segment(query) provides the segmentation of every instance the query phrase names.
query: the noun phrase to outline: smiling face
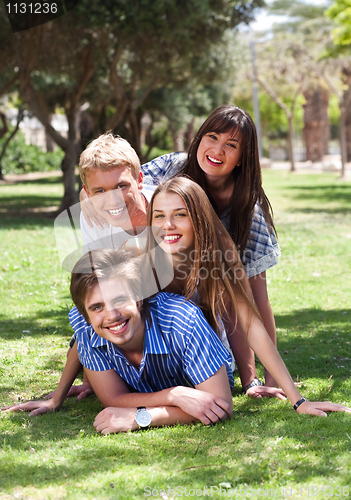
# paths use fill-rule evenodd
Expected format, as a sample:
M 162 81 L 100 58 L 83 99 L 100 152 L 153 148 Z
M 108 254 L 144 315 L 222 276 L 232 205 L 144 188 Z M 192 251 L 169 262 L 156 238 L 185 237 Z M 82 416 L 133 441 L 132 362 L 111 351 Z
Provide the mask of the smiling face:
M 192 250 L 194 245 L 194 232 L 193 227 L 189 213 L 184 202 L 180 196 L 174 193 L 162 192 L 155 196 L 152 209 L 152 218 L 151 222 L 153 227 L 153 233 L 157 242 L 165 252 L 173 255 L 179 253 L 186 253 Z
M 209 180 L 216 177 L 229 177 L 236 166 L 240 164 L 242 151 L 241 152 L 240 139 L 239 135 L 233 135 L 233 132 L 220 133 L 212 132 L 207 132 L 201 139 L 197 152 L 197 160 L 199 165 Z
M 134 299 L 127 283 L 124 279 L 102 279 L 89 290 L 85 299 L 85 307 L 89 320 L 95 331 L 98 335 L 112 342 L 123 350 L 127 350 L 135 351 L 142 350 L 144 337 L 145 326 L 137 303 Z
M 94 206 L 95 210 L 107 220 L 112 226 L 119 227 L 127 230 L 136 225 L 146 225 L 146 212 L 145 203 L 141 192 L 143 185 L 143 177 L 141 171 L 137 179 L 134 178 L 130 170 L 126 165 L 109 170 L 92 169 L 87 175 L 84 188 Z M 144 214 L 144 221 L 142 216 Z

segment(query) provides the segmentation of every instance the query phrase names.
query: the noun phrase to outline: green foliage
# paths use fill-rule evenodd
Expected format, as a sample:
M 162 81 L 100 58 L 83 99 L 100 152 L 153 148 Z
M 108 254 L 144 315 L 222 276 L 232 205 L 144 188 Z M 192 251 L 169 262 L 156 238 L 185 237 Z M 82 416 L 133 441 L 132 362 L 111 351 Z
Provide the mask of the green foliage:
M 65 401 L 61 412 L 31 418 L 25 413 L 0 415 L 0 497 L 62 500 L 103 500 L 161 498 L 161 490 L 180 487 L 184 498 L 186 491 L 213 487 L 212 498 L 224 498 L 224 491 L 233 491 L 225 498 L 324 498 L 333 492 L 333 497 L 346 498 L 350 493 L 351 445 L 350 414 L 334 414 L 321 418 L 297 415 L 286 400 L 249 400 L 240 393 L 240 385 L 236 382 L 233 420 L 209 427 L 200 424 L 156 429 L 117 435 L 103 436 L 95 432 L 92 424 L 102 405 L 93 397 L 78 402 L 75 398 Z M 311 400 L 319 398 L 350 405 L 351 384 L 350 309 L 349 305 L 351 264 L 349 256 L 351 218 L 351 182 L 339 182 L 334 174 L 290 174 L 284 171 L 264 170 L 264 187 L 274 207 L 282 254 L 279 264 L 267 272 L 269 292 L 278 330 L 278 347 L 294 379 L 302 384 L 300 391 Z M 0 209 L 2 220 L 0 231 L 0 289 L 2 300 L 0 335 L 2 346 L 0 354 L 0 404 L 4 405 L 37 397 L 54 389 L 64 364 L 71 331 L 66 317 L 70 306 L 68 275 L 60 267 L 55 247 L 53 222 L 43 214 L 60 200 L 62 186 L 57 178 L 11 185 L 1 186 Z M 148 485 L 155 494 L 146 497 Z
M 35 172 L 45 172 L 55 170 L 60 170 L 63 153 L 60 148 L 53 152 L 45 152 L 38 146 L 26 144 L 24 135 L 20 130 L 11 141 L 8 146 L 4 157 L 2 160 L 2 168 L 3 174 L 17 174 Z M 0 153 L 2 150 L 3 145 L 11 131 L 9 131 L 0 141 Z
M 232 83 L 236 77 L 242 61 L 241 52 L 237 50 L 239 36 L 234 32 L 228 32 L 223 35 L 223 40 L 212 45 L 207 52 L 199 56 L 194 57 L 192 61 L 192 70 L 193 74 L 190 83 L 174 82 L 154 90 L 144 102 L 141 109 L 149 114 L 154 124 L 151 134 L 151 142 L 163 149 L 173 150 L 171 137 L 184 130 L 194 117 L 203 120 L 212 110 L 221 105 L 232 102 Z M 164 134 L 166 126 L 169 134 Z
M 326 12 L 326 15 L 330 17 L 333 21 L 335 26 L 336 26 L 332 33 L 333 37 L 335 43 L 344 47 L 351 45 L 351 5 L 349 0 L 334 0 L 333 2 Z

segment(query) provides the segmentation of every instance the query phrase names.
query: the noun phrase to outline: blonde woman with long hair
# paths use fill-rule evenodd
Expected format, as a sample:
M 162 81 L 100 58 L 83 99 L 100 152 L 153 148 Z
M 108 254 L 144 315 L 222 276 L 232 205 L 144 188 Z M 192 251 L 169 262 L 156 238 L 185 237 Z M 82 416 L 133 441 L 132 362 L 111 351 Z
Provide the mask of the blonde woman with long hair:
M 327 411 L 351 411 L 348 407 L 327 402 L 310 402 L 301 396 L 275 346 L 267 334 L 256 307 L 253 302 L 250 287 L 234 243 L 215 213 L 205 193 L 199 185 L 187 178 L 181 177 L 166 181 L 157 188 L 151 200 L 148 211 L 148 226 L 152 226 L 151 236 L 148 244 L 150 255 L 157 249 L 157 268 L 160 269 L 160 259 L 172 259 L 174 271 L 174 279 L 163 291 L 184 295 L 185 300 L 192 300 L 198 304 L 211 325 L 220 337 L 225 326 L 230 347 L 236 352 L 235 328 L 238 320 L 245 333 L 248 343 L 265 367 L 275 378 L 298 413 L 325 416 Z M 165 252 L 160 254 L 158 247 Z

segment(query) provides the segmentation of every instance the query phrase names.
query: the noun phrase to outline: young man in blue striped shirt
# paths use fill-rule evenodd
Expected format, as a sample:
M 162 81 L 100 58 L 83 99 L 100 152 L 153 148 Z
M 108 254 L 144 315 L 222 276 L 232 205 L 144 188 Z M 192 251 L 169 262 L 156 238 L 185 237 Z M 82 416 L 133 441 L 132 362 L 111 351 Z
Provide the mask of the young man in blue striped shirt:
M 103 434 L 128 431 L 150 426 L 185 424 L 199 420 L 208 425 L 232 416 L 232 403 L 231 388 L 234 382 L 231 367 L 231 357 L 197 306 L 175 294 L 161 293 L 147 301 L 150 276 L 142 276 L 143 256 L 135 260 L 129 252 L 104 249 L 92 251 L 81 258 L 72 272 L 71 285 L 71 295 L 76 306 L 69 314 L 71 325 L 75 331 L 79 360 L 85 368 L 90 384 L 105 409 L 97 415 L 94 423 L 95 429 Z M 70 366 L 70 373 L 64 373 L 52 399 L 21 404 L 15 409 L 32 410 L 36 414 L 57 410 L 62 404 L 72 382 L 76 376 L 76 371 Z

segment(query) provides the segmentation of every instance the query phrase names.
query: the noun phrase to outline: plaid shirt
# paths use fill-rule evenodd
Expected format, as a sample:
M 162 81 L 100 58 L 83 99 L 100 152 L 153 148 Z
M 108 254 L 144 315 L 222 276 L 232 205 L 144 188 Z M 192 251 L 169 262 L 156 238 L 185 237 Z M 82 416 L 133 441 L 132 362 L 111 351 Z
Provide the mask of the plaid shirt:
M 243 255 L 242 260 L 248 279 L 267 270 L 278 263 L 278 258 L 281 254 L 279 245 L 275 235 L 268 227 L 265 220 L 260 206 L 256 204 L 251 226 L 250 235 L 245 249 Z M 172 177 L 178 173 L 187 157 L 186 153 L 175 152 L 158 157 L 142 166 L 145 184 L 158 185 L 163 181 Z M 228 230 L 230 213 L 228 211 L 222 215 L 221 221 Z
M 145 392 L 155 392 L 164 389 L 177 386 L 188 386 L 192 387 L 205 381 L 217 372 L 221 366 L 225 365 L 230 385 L 234 386 L 234 380 L 231 368 L 231 357 L 212 328 L 208 324 L 199 308 L 191 302 L 184 302 L 184 298 L 175 294 L 161 293 L 150 300 L 150 309 L 152 321 L 151 326 L 145 329 L 144 351 L 142 361 L 139 370 L 129 363 L 120 349 L 109 341 L 97 335 L 90 324 L 88 325 L 75 307 L 69 313 L 70 323 L 75 331 L 79 358 L 83 366 L 94 371 L 102 371 L 113 369 L 124 379 L 132 391 Z

